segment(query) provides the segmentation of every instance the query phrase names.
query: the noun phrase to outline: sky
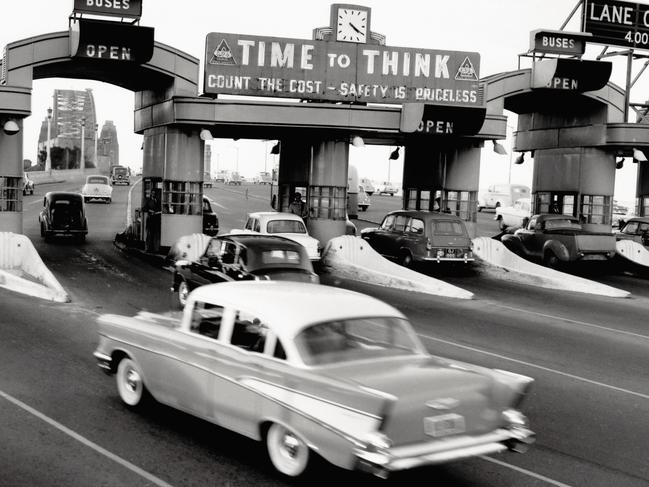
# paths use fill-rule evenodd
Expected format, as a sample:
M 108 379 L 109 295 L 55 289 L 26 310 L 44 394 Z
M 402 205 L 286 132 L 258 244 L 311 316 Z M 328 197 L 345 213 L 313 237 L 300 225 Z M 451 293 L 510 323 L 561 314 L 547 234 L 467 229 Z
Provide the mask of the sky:
M 356 3 L 372 8 L 372 31 L 385 34 L 388 45 L 394 46 L 479 52 L 481 56 L 480 77 L 518 69 L 519 55 L 528 51 L 530 31 L 540 28 L 558 30 L 576 4 L 577 0 L 399 0 L 360 0 Z M 265 36 L 311 39 L 313 28 L 328 25 L 332 2 L 320 0 L 248 0 L 244 2 L 225 2 L 214 0 L 143 0 L 143 13 L 140 25 L 154 27 L 156 40 L 191 54 L 201 60 L 201 81 L 206 35 L 210 32 L 225 32 Z M 99 126 L 111 119 L 117 127 L 120 150 L 120 162 L 137 169 L 141 166 L 142 136 L 133 133 L 133 92 L 97 81 L 52 78 L 33 82 L 32 115 L 24 121 L 24 158 L 35 160 L 38 135 L 41 123 L 51 102 L 54 89 L 93 89 Z M 22 0 L 5 3 L 0 20 L 0 45 L 46 33 L 67 30 L 74 0 Z M 238 169 L 245 176 L 253 176 L 276 163 L 277 156 L 267 155 L 272 142 L 217 140 L 212 143 L 212 169 Z M 360 176 L 379 181 L 389 178 L 399 183 L 403 166 L 403 154 L 388 166 L 388 156 L 395 147 L 367 146 L 362 148 L 351 147 L 350 162 L 357 166 Z M 531 185 L 532 163 L 528 156 L 522 165 L 512 165 L 510 156 L 498 156 L 488 143 L 482 153 L 480 187 L 510 181 Z M 635 165 L 628 161 L 616 173 L 616 199 L 628 201 L 634 199 L 636 171 Z M 631 101 L 641 102 L 649 98 L 649 74 L 644 74 L 632 92 Z M 626 64 L 623 57 L 615 57 L 611 81 L 624 86 Z M 585 58 L 593 59 L 603 46 L 593 45 L 588 48 Z M 579 13 L 569 23 L 566 30 L 579 31 Z M 510 132 L 516 125 L 516 115 L 509 114 Z M 500 141 L 511 155 L 511 139 Z M 639 71 L 642 61 L 635 61 L 634 74 Z M 529 67 L 529 60 L 522 58 L 521 67 Z

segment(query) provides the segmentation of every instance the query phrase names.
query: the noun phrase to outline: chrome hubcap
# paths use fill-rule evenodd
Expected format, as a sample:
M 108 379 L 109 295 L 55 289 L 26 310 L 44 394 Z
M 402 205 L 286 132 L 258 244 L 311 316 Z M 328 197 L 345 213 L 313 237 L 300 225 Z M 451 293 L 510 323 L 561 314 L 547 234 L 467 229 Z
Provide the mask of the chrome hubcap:
M 180 302 L 184 305 L 186 302 L 189 291 L 187 286 L 184 282 L 180 284 L 179 295 Z
M 129 369 L 126 375 L 126 385 L 129 391 L 134 392 L 138 389 L 140 382 L 140 376 L 134 369 Z
M 289 458 L 294 459 L 298 455 L 299 447 L 299 440 L 289 433 L 286 433 L 283 438 L 282 441 L 283 450 Z

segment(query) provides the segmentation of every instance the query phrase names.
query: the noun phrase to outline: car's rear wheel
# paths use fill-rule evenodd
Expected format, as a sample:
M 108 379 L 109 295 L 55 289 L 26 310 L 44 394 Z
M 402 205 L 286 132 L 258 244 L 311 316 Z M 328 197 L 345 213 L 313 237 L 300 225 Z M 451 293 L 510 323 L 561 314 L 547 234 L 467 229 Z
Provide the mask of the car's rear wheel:
M 404 267 L 411 267 L 413 262 L 412 254 L 411 253 L 407 251 L 403 251 L 400 256 L 399 259 L 399 264 L 403 266 Z
M 126 357 L 120 361 L 117 368 L 116 379 L 117 387 L 120 398 L 125 404 L 131 407 L 140 407 L 144 405 L 148 398 L 148 393 L 144 384 L 141 371 L 135 362 L 131 359 Z
M 297 477 L 303 474 L 308 466 L 310 454 L 308 446 L 292 431 L 288 428 L 275 423 L 270 426 L 266 436 L 266 443 L 268 454 L 272 464 L 276 470 L 285 475 L 292 477 Z
M 188 294 L 189 296 L 190 291 L 189 287 L 186 281 L 183 278 L 178 285 L 178 303 L 180 308 L 184 308 L 187 302 Z
M 558 258 L 552 251 L 549 251 L 544 254 L 543 263 L 546 266 L 553 269 L 558 269 L 560 266 L 561 262 Z

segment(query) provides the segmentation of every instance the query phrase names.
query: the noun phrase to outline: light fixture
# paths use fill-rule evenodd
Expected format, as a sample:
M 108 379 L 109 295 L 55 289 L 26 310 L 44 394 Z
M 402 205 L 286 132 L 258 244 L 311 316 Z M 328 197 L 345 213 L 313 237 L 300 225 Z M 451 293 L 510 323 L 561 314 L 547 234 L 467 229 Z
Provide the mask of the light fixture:
M 357 135 L 352 138 L 352 145 L 355 147 L 365 147 L 365 144 L 363 138 Z
M 634 148 L 633 151 L 633 158 L 635 161 L 642 162 L 646 162 L 647 158 L 642 150 L 641 150 Z
M 389 157 L 390 160 L 397 160 L 399 157 L 399 147 L 396 147 L 391 153 Z
M 210 130 L 206 129 L 202 129 L 200 132 L 200 139 L 205 141 L 209 140 L 213 140 L 214 137 L 212 135 Z
M 278 141 L 271 149 L 270 154 L 276 155 L 280 154 L 280 142 Z
M 493 142 L 493 151 L 498 154 L 501 155 L 507 155 L 507 152 L 503 145 L 499 143 L 494 139 L 492 142 Z
M 514 161 L 514 164 L 520 165 L 521 164 L 524 162 L 524 158 L 525 152 L 521 152 L 519 156 L 518 155 Z
M 624 158 L 622 158 L 616 161 L 616 169 L 622 169 L 623 167 L 624 162 Z
M 11 119 L 9 119 L 4 123 L 3 128 L 4 133 L 9 136 L 17 134 L 20 130 L 20 128 L 18 124 L 15 120 Z

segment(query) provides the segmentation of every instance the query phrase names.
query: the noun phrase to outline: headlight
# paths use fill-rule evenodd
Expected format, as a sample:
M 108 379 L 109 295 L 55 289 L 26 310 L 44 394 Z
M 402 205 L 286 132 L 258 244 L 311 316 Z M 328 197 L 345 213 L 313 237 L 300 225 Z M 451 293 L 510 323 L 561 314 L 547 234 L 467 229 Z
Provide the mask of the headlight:
M 389 449 L 392 445 L 392 441 L 384 434 L 380 432 L 377 431 L 368 433 L 365 439 L 367 449 L 372 451 L 383 450 Z

